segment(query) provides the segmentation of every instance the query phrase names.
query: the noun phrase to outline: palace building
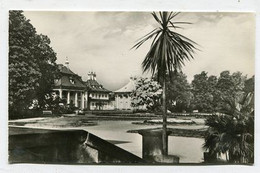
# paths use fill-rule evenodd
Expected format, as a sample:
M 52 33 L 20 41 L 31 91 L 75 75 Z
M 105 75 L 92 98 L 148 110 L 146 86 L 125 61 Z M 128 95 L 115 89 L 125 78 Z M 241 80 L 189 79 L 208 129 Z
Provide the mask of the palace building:
M 131 105 L 131 98 L 130 94 L 131 94 L 134 89 L 135 91 L 135 84 L 133 79 L 131 77 L 129 81 L 129 82 L 121 88 L 115 91 L 114 90 L 115 96 L 115 108 L 121 110 L 131 110 L 134 108 Z
M 81 77 L 73 72 L 69 67 L 69 63 L 66 59 L 65 65 L 57 64 L 60 71 L 60 78 L 55 80 L 53 90 L 60 98 L 65 99 L 67 104 L 72 104 L 82 110 L 112 110 L 116 109 L 121 110 L 131 110 L 135 109 L 131 105 L 131 94 L 134 89 L 135 91 L 135 83 L 133 79 L 134 78 L 130 78 L 129 82 L 121 88 L 113 92 L 103 87 L 97 80 L 97 76 L 95 72 L 89 72 L 87 75 L 88 77 L 86 81 L 83 81 Z M 145 107 L 140 107 L 137 109 L 142 109 Z
M 54 83 L 53 91 L 62 99 L 66 99 L 66 103 L 68 104 L 72 104 L 80 109 L 91 110 L 105 110 L 114 109 L 114 105 L 111 101 L 110 96 L 111 91 L 105 89 L 102 85 L 97 82 L 96 77 L 96 73 L 94 72 L 89 72 L 88 75 L 88 79 L 87 81 L 83 81 L 81 77 L 73 72 L 69 67 L 69 63 L 67 59 L 65 63 L 67 65 L 58 64 L 58 66 L 60 73 L 60 78 L 55 80 Z
M 79 76 L 73 72 L 69 69 L 69 64 L 68 59 L 65 64 L 67 65 L 65 66 L 61 64 L 58 64 L 58 67 L 60 71 L 60 78 L 55 80 L 54 83 L 53 92 L 54 90 L 58 96 L 62 99 L 66 99 L 67 104 L 73 104 L 77 107 L 81 109 L 82 109 L 86 108 L 87 104 L 87 94 L 86 87 L 80 76 Z
M 100 84 L 97 82 L 96 77 L 96 73 L 94 72 L 89 72 L 88 75 L 88 80 L 84 82 L 86 89 L 88 92 L 88 106 L 89 110 L 105 110 L 114 109 L 112 105 L 111 107 L 110 101 L 109 94 L 110 93 L 112 92 L 106 89 Z

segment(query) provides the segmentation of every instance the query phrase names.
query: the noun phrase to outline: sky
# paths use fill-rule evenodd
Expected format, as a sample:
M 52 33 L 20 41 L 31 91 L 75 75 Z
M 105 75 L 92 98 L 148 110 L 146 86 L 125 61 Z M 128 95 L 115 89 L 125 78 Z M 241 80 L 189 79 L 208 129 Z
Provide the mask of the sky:
M 57 64 L 64 64 L 68 56 L 70 70 L 83 77 L 83 81 L 87 79 L 87 73 L 91 71 L 96 72 L 98 82 L 108 89 L 113 91 L 118 89 L 128 83 L 130 76 L 151 76 L 147 73 L 143 74 L 141 64 L 150 47 L 151 41 L 147 42 L 138 49 L 131 49 L 138 39 L 151 31 L 158 26 L 150 12 L 69 12 L 61 11 L 57 12 L 53 11 L 25 11 L 24 14 L 31 22 L 36 29 L 37 33 L 46 35 L 50 38 L 52 48 L 57 54 Z M 185 63 L 185 65 L 182 69 L 187 76 L 188 81 L 191 82 L 194 75 L 206 71 L 209 75 L 214 75 L 219 76 L 221 71 L 228 70 L 232 73 L 240 70 L 244 75 L 251 77 L 254 73 L 255 41 L 255 15 L 252 13 L 209 13 L 185 12 L 178 15 L 173 21 L 183 21 L 193 23 L 189 25 L 182 25 L 183 29 L 175 30 L 178 32 L 198 43 L 198 49 L 194 55 L 194 59 Z

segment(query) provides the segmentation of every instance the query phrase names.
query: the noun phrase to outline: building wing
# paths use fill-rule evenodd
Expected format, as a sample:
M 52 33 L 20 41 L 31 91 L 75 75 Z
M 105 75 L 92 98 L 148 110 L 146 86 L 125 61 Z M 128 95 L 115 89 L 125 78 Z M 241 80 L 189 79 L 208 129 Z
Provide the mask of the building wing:
M 125 85 L 119 89 L 113 92 L 118 93 L 129 93 L 133 91 L 134 89 L 135 91 L 135 84 L 133 80 L 131 78 L 130 81 Z

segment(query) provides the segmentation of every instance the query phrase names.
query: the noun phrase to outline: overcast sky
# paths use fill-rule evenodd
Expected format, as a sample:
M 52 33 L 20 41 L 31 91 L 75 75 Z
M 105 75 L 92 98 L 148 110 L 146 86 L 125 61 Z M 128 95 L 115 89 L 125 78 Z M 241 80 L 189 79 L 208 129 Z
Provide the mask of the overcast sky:
M 150 43 L 148 42 L 137 50 L 130 50 L 136 41 L 141 37 L 151 31 L 158 26 L 150 13 L 132 12 L 61 12 L 27 11 L 23 13 L 31 22 L 38 32 L 48 36 L 51 41 L 51 45 L 57 54 L 57 63 L 65 63 L 68 56 L 70 64 L 70 69 L 81 76 L 86 80 L 88 71 L 95 71 L 97 75 L 97 80 L 106 88 L 112 90 L 116 90 L 128 82 L 130 76 L 138 76 L 142 75 L 142 71 L 141 64 L 146 54 L 149 49 Z M 196 52 L 194 60 L 187 62 L 182 71 L 188 76 L 188 80 L 191 81 L 194 75 L 206 70 L 209 75 L 217 75 L 224 70 L 230 70 L 231 72 L 240 71 L 245 75 L 250 77 L 254 74 L 255 32 L 255 18 L 254 14 L 246 13 L 182 13 L 174 19 L 177 21 L 185 21 L 193 23 L 192 25 L 183 25 L 184 29 L 176 30 L 180 33 L 188 37 L 198 43 L 200 51 Z

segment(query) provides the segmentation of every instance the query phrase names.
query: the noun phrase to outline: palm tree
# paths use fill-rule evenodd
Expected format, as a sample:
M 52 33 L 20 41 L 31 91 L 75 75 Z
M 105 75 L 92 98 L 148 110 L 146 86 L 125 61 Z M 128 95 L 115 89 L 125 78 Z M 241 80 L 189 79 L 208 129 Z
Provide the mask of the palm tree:
M 162 100 L 163 118 L 163 130 L 162 134 L 163 150 L 163 155 L 167 155 L 167 137 L 166 132 L 167 128 L 166 121 L 167 123 L 166 106 L 166 74 L 172 75 L 171 74 L 179 69 L 184 65 L 184 61 L 193 58 L 193 54 L 195 49 L 195 42 L 184 36 L 172 30 L 175 29 L 182 28 L 176 25 L 181 24 L 191 24 L 187 22 L 176 22 L 172 20 L 180 13 L 168 12 L 159 12 L 159 14 L 153 12 L 152 15 L 156 21 L 159 25 L 159 27 L 153 30 L 137 41 L 137 43 L 132 47 L 137 49 L 144 43 L 149 39 L 153 38 L 150 49 L 145 57 L 144 61 L 142 63 L 143 72 L 151 71 L 153 77 L 156 72 L 158 81 L 162 84 L 163 88 Z M 161 81 L 158 79 L 163 79 Z
M 207 118 L 205 123 L 209 128 L 205 140 L 204 148 L 208 150 L 209 154 L 213 154 L 213 155 L 222 153 L 226 154 L 226 161 L 233 163 L 252 163 L 254 155 L 254 93 L 250 92 L 248 93 L 239 94 L 234 97 L 226 98 L 222 101 L 225 103 L 222 110 L 223 110 L 225 114 L 219 115 L 213 115 Z

